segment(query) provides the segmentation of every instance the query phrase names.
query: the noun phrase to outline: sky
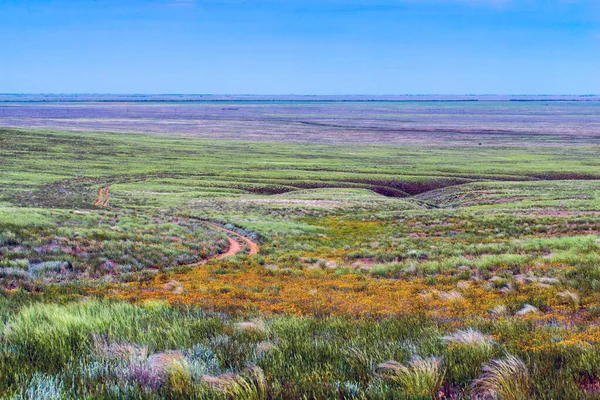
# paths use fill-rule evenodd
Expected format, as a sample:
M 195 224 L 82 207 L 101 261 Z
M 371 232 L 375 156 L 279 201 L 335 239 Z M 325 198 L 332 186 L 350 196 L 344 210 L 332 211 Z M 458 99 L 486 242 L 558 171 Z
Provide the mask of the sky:
M 296 94 L 333 95 L 354 94 L 377 95 L 410 94 L 600 94 L 600 0 L 206 0 L 0 0 L 0 93 L 83 93 Z

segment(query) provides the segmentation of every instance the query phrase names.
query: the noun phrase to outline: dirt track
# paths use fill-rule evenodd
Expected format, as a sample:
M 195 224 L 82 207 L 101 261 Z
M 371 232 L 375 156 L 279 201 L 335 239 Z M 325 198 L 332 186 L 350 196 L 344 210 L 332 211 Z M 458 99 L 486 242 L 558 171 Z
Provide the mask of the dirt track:
M 227 257 L 232 256 L 243 250 L 240 241 L 244 242 L 249 248 L 248 255 L 254 255 L 258 253 L 259 247 L 257 243 L 246 237 L 236 232 L 220 226 L 218 225 L 206 222 L 207 225 L 215 229 L 223 231 L 227 234 L 229 242 L 229 246 L 226 252 L 202 261 L 190 264 L 192 266 L 202 265 L 210 259 L 212 258 L 223 259 Z M 100 188 L 98 191 L 97 201 L 93 204 L 98 207 L 108 207 L 108 204 L 110 196 L 110 185 L 107 185 Z
M 205 224 L 215 229 L 220 230 L 226 233 L 228 237 L 229 242 L 229 246 L 227 251 L 218 255 L 209 258 L 198 262 L 193 263 L 187 265 L 194 267 L 203 265 L 210 260 L 215 258 L 218 259 L 223 259 L 237 254 L 242 251 L 242 247 L 240 244 L 240 240 L 246 243 L 249 248 L 248 255 L 254 255 L 258 253 L 259 247 L 257 243 L 246 237 L 238 233 L 220 226 L 208 222 Z
M 239 243 L 237 241 L 230 237 L 228 237 L 229 243 L 229 247 L 227 251 L 228 252 L 223 253 L 216 257 L 219 259 L 221 259 L 237 254 L 240 250 L 241 252 L 241 247 Z
M 108 204 L 110 195 L 109 190 L 110 190 L 110 186 L 106 185 L 108 186 L 104 186 L 99 189 L 98 194 L 97 200 L 94 204 L 95 206 L 100 207 L 108 207 Z
M 241 249 L 239 242 L 230 236 L 234 236 L 243 241 L 249 246 L 249 250 L 248 255 L 254 255 L 258 253 L 259 247 L 257 244 L 248 238 L 238 233 L 220 226 L 208 223 L 212 227 L 223 231 L 228 234 L 230 242 L 230 250 L 219 257 L 219 258 L 223 258 L 232 255 L 237 254 Z M 231 243 L 235 241 L 235 244 Z

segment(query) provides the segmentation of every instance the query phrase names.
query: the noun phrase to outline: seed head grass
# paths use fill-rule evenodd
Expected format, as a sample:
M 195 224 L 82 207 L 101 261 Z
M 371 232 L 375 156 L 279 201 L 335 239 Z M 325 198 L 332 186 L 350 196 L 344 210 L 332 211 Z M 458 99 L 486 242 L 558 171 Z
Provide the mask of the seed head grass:
M 404 393 L 410 396 L 429 396 L 435 399 L 439 399 L 439 392 L 443 382 L 445 373 L 444 363 L 442 357 L 431 357 L 423 358 L 416 355 L 406 366 L 396 361 L 392 360 L 382 363 L 377 366 L 377 371 L 382 377 L 399 385 Z
M 531 380 L 528 369 L 524 362 L 511 354 L 502 359 L 495 359 L 484 365 L 482 369 L 484 373 L 473 382 L 473 394 L 482 398 L 489 396 L 504 400 L 525 400 L 530 398 Z

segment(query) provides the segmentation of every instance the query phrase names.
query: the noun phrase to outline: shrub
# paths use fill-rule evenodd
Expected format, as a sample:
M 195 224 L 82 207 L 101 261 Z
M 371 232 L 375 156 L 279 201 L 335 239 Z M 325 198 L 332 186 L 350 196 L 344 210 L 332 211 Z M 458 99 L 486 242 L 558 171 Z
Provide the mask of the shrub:
M 360 382 L 365 383 L 370 380 L 374 365 L 370 358 L 367 354 L 365 350 L 357 347 L 350 347 L 342 350 L 342 354 L 345 356 L 345 360 L 349 365 Z

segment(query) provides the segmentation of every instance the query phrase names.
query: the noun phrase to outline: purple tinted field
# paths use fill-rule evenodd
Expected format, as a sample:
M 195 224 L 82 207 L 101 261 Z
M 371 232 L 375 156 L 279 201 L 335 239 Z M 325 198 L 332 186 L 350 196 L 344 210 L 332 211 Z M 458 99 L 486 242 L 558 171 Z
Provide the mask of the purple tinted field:
M 594 101 L 396 101 L 252 101 L 233 101 L 163 102 L 88 102 L 6 103 L 0 106 L 0 126 L 87 131 L 132 132 L 242 140 L 257 140 L 317 143 L 357 143 L 434 144 L 531 145 L 542 146 L 598 144 L 600 137 L 600 101 Z

